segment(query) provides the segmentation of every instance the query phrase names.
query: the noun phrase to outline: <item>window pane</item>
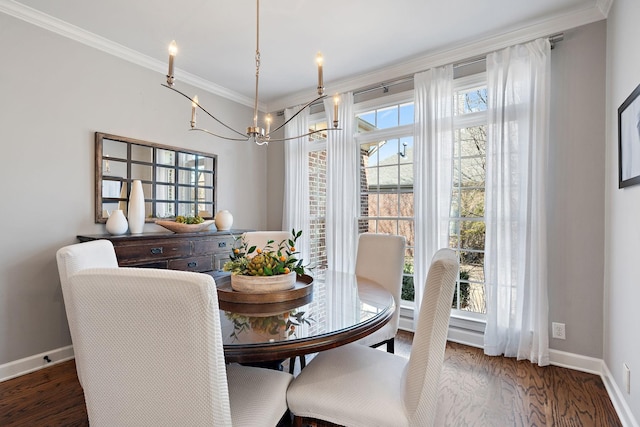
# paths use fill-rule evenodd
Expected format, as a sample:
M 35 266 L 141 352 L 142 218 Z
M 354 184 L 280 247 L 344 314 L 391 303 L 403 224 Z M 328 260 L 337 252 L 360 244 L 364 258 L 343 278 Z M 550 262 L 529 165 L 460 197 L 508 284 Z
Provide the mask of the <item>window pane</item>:
M 485 86 L 480 88 L 474 88 L 456 92 L 455 100 L 454 102 L 455 114 L 458 115 L 466 114 L 475 112 L 486 111 L 487 90 Z
M 379 184 L 380 188 L 389 191 L 389 187 L 397 192 L 397 187 L 399 183 L 399 171 L 397 165 L 392 165 L 378 168 L 379 174 Z
M 398 193 L 394 193 L 390 194 L 380 194 L 380 213 L 376 216 L 390 217 L 388 216 L 396 217 L 399 215 L 398 208 Z
M 455 201 L 459 207 L 459 211 L 457 216 L 464 217 L 473 217 L 482 218 L 484 215 L 484 189 L 464 189 L 455 192 L 459 195 L 459 199 Z
M 414 239 L 414 220 L 398 220 L 398 234 L 405 237 L 405 242 L 406 247 L 411 248 L 411 254 L 413 249 L 414 244 L 415 246 Z
M 400 104 L 400 121 L 399 125 L 406 125 L 414 123 L 414 103 Z
M 404 217 L 414 217 L 414 210 L 413 206 L 414 198 L 412 188 L 410 193 L 404 192 L 399 195 L 399 204 L 400 202 L 399 210 L 400 208 L 399 216 Z
M 377 225 L 377 229 L 376 232 L 382 234 L 396 234 L 398 233 L 397 228 L 397 221 L 395 220 L 379 220 Z
M 384 108 L 377 111 L 377 129 L 385 129 L 398 126 L 399 115 L 398 112 L 398 106 L 394 106 L 390 107 Z
M 401 156 L 398 155 L 399 149 L 398 142 L 397 138 L 392 140 L 384 141 L 379 144 L 378 153 L 378 161 L 380 165 L 387 165 L 396 164 L 400 161 L 397 159 Z
M 485 225 L 484 221 L 460 221 L 460 230 L 461 248 L 468 249 L 484 250 L 485 232 Z

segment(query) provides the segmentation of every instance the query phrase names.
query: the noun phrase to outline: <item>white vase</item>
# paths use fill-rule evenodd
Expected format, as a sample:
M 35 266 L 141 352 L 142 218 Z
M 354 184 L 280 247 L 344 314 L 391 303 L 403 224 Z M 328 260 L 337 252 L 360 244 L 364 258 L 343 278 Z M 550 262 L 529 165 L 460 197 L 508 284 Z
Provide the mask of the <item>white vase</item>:
M 110 234 L 115 235 L 120 235 L 126 233 L 128 227 L 128 223 L 126 218 L 122 210 L 118 209 L 112 211 L 106 223 L 106 229 Z
M 129 229 L 132 234 L 139 234 L 143 232 L 145 221 L 145 203 L 142 185 L 140 180 L 133 180 L 129 198 L 128 209 L 128 215 Z
M 231 213 L 227 210 L 221 210 L 216 214 L 214 219 L 217 230 L 222 231 L 226 231 L 230 230 L 233 223 L 233 217 Z

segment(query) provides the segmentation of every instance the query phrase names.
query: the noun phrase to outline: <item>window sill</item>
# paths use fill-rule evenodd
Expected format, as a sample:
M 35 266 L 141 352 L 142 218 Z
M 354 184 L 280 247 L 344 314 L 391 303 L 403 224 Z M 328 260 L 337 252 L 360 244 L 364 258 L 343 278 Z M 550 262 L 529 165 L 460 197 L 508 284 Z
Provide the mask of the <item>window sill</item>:
M 456 310 L 452 310 L 449 325 L 448 340 L 454 342 L 476 347 L 483 348 L 484 332 L 486 326 L 486 322 L 483 315 Z M 414 328 L 413 319 L 414 307 L 413 303 L 402 301 L 400 309 L 400 329 L 415 332 Z

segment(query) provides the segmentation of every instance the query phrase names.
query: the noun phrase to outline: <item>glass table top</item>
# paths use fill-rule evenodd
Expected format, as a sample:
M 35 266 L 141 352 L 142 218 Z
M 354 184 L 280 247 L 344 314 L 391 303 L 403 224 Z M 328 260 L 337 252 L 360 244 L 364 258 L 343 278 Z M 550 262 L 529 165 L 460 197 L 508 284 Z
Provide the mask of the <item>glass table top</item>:
M 368 334 L 383 326 L 391 317 L 395 309 L 392 295 L 380 285 L 372 281 L 360 278 L 352 274 L 324 270 L 313 273 L 312 292 L 306 297 L 290 301 L 262 304 L 230 304 L 220 301 L 220 318 L 225 354 L 229 361 L 253 361 L 282 359 L 296 355 L 310 353 L 348 343 Z

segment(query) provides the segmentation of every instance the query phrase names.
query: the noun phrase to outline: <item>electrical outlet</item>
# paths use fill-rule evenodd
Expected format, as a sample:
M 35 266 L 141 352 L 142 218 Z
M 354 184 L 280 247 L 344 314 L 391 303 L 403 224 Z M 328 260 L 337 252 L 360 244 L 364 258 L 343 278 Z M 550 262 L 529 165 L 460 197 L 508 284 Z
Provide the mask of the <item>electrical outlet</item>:
M 630 369 L 625 362 L 624 364 L 623 362 L 623 376 L 624 384 L 627 394 L 630 394 Z
M 552 322 L 552 337 L 558 339 L 566 339 L 565 332 L 565 324 L 563 323 Z

